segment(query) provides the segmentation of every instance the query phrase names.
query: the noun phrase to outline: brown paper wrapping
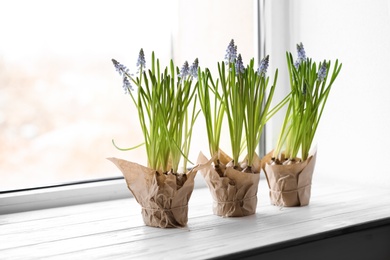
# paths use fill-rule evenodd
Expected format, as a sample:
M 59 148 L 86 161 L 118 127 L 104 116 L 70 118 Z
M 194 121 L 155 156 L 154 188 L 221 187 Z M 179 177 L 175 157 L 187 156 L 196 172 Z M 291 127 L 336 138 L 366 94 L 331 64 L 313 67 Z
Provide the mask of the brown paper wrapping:
M 194 181 L 198 165 L 186 173 L 187 178 L 182 187 L 178 187 L 176 181 L 176 176 L 172 174 L 159 174 L 154 170 L 132 162 L 116 158 L 107 158 L 111 161 L 122 171 L 129 189 L 142 208 L 142 216 L 145 224 L 149 226 L 165 228 L 172 227 L 181 227 L 186 226 L 188 219 L 188 203 L 194 187 Z
M 251 168 L 255 170 L 256 174 L 241 172 L 236 170 L 231 167 L 227 167 L 223 178 L 218 174 L 209 160 L 200 152 L 197 163 L 204 164 L 208 163 L 207 166 L 199 170 L 204 178 L 213 198 L 213 214 L 224 217 L 240 217 L 254 214 L 256 212 L 257 202 L 257 194 L 260 177 L 260 159 L 256 160 L 256 167 Z M 221 151 L 222 156 L 220 158 L 221 163 L 226 164 L 231 160 L 228 156 Z
M 305 161 L 287 165 L 274 164 L 270 164 L 272 152 L 265 156 L 262 160 L 264 162 L 263 166 L 270 191 L 269 192 L 271 204 L 283 207 L 304 206 L 308 205 L 310 200 L 311 192 L 312 176 L 314 171 L 316 159 L 316 152 Z

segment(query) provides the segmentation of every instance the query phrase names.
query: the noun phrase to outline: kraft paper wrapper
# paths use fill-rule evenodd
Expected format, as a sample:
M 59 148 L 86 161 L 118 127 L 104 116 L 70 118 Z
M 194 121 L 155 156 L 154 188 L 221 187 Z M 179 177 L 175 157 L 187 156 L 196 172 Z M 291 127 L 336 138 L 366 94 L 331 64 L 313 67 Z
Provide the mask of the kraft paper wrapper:
M 129 189 L 134 196 L 136 200 L 142 207 L 142 216 L 145 224 L 149 226 L 165 228 L 172 227 L 185 227 L 188 221 L 188 203 L 194 187 L 194 180 L 198 166 L 187 172 L 187 178 L 182 187 L 178 188 L 176 182 L 176 176 L 172 174 L 156 174 L 156 171 L 138 164 L 121 159 L 115 158 L 107 158 L 111 161 L 122 171 Z
M 213 214 L 224 217 L 240 217 L 255 214 L 257 205 L 257 195 L 261 166 L 258 156 L 256 162 L 252 168 L 256 172 L 255 174 L 242 172 L 236 170 L 231 167 L 227 167 L 225 174 L 226 177 L 222 177 L 215 171 L 214 166 L 210 163 L 212 159 L 210 161 L 200 152 L 197 162 L 206 166 L 199 170 L 204 178 L 213 198 Z M 226 154 L 220 151 L 220 158 L 221 163 L 226 164 L 231 160 Z
M 307 160 L 295 164 L 285 165 L 277 165 L 279 164 L 270 165 L 272 154 L 272 152 L 266 155 L 263 159 L 263 168 L 265 172 L 270 191 L 269 192 L 271 203 L 275 205 L 283 207 L 304 206 L 308 205 L 310 200 L 311 192 L 312 176 L 314 171 L 317 152 L 315 151 Z

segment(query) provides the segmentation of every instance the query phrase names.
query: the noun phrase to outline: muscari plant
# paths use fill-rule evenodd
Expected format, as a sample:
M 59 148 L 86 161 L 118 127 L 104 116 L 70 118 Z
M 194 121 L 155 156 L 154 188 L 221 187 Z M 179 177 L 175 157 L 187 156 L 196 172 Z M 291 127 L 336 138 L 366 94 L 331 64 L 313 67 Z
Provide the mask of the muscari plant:
M 155 58 L 154 52 L 152 52 L 151 63 L 151 68 L 147 70 L 143 49 L 140 49 L 137 65 L 138 69 L 137 76 L 130 74 L 129 69 L 114 59 L 112 61 L 116 69 L 123 78 L 123 87 L 126 94 L 129 94 L 138 111 L 139 122 L 144 136 L 144 143 L 138 145 L 130 148 L 120 148 L 112 141 L 114 146 L 118 149 L 124 151 L 134 149 L 144 144 L 146 148 L 148 167 L 153 169 L 160 173 L 178 173 L 180 161 L 182 161 L 182 169 L 185 171 L 187 167 L 189 153 L 193 126 L 200 111 L 196 109 L 196 103 L 197 97 L 196 93 L 197 85 L 192 82 L 197 78 L 198 72 L 198 58 L 190 67 L 187 60 L 181 69 L 175 67 L 174 62 L 170 59 L 170 64 L 162 70 L 160 68 L 160 60 Z M 133 83 L 137 88 L 135 91 L 133 87 Z
M 231 144 L 232 156 L 232 165 L 237 169 L 242 169 L 239 158 L 246 147 L 247 155 L 245 164 L 248 166 L 243 170 L 251 173 L 251 168 L 264 126 L 271 117 L 286 104 L 288 100 L 288 96 L 271 109 L 270 107 L 276 85 L 278 71 L 276 70 L 274 76 L 274 80 L 271 87 L 268 90 L 269 79 L 266 75 L 269 61 L 269 55 L 261 60 L 257 69 L 254 66 L 254 59 L 252 58 L 246 68 L 243 63 L 241 54 L 237 54 L 237 47 L 234 43 L 232 39 L 227 48 L 225 58 L 225 62 L 218 62 L 218 68 L 219 76 L 218 80 L 214 82 L 208 69 L 199 77 L 199 98 L 204 116 L 206 121 L 210 152 L 213 157 L 219 150 L 219 141 L 221 133 L 223 117 L 225 113 L 227 118 Z M 214 94 L 214 108 L 212 109 L 210 105 L 210 96 L 209 89 Z
M 273 155 L 274 159 L 290 161 L 299 161 L 298 156 L 300 151 L 300 157 L 303 162 L 308 158 L 310 149 L 328 97 L 332 86 L 342 67 L 342 65 L 337 59 L 330 74 L 331 66 L 331 60 L 317 63 L 307 57 L 302 43 L 297 45 L 298 59 L 294 62 L 293 56 L 289 51 L 286 54 L 291 90 L 291 96 L 290 101 L 276 146 Z M 284 156 L 282 156 L 281 151 L 284 146 Z

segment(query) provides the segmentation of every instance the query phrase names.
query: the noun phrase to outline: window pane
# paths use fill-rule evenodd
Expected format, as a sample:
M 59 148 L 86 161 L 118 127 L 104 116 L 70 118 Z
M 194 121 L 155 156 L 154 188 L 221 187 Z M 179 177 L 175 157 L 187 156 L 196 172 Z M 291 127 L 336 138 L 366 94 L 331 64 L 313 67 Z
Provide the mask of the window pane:
M 227 0 L 214 0 L 212 4 L 207 0 L 186 1 L 134 0 L 96 1 L 51 1 L 39 0 L 35 1 L 9 0 L 0 11 L 0 29 L 2 36 L 0 47 L 0 144 L 0 190 L 32 187 L 72 181 L 121 176 L 120 171 L 106 157 L 118 157 L 146 165 L 145 151 L 143 147 L 127 152 L 117 151 L 110 142 L 113 138 L 117 145 L 125 148 L 135 146 L 143 142 L 136 111 L 130 99 L 121 88 L 121 78 L 115 70 L 111 62 L 112 57 L 128 66 L 132 73 L 136 73 L 136 64 L 139 48 L 144 48 L 147 64 L 153 50 L 165 65 L 171 57 L 180 68 L 186 59 L 190 63 L 198 57 L 202 68 L 208 66 L 212 71 L 217 72 L 217 61 L 223 61 L 227 44 L 234 39 L 245 62 L 256 55 L 255 1 Z M 190 155 L 190 159 L 195 162 L 200 150 L 208 155 L 208 144 L 203 119 L 200 115 L 196 123 Z M 230 141 L 227 128 L 221 138 L 221 147 L 229 153 Z
M 318 127 L 312 147 L 318 146 L 318 154 L 315 171 L 315 175 L 319 177 L 332 178 L 339 183 L 373 185 L 389 188 L 390 176 L 384 162 L 390 145 L 390 122 L 388 115 L 390 108 L 389 96 L 390 90 L 388 81 L 390 53 L 390 1 L 342 0 L 315 1 L 309 0 L 298 0 L 296 1 L 266 1 L 267 13 L 267 46 L 271 51 L 272 57 L 277 57 L 275 64 L 279 69 L 278 86 L 284 86 L 288 91 L 290 87 L 285 56 L 285 51 L 291 51 L 296 58 L 296 44 L 302 42 L 305 47 L 306 55 L 316 61 L 332 60 L 332 69 L 337 58 L 344 65 L 333 85 Z M 279 112 L 272 120 L 273 127 L 267 128 L 267 136 L 270 140 L 268 150 L 273 149 L 279 133 L 284 114 Z M 275 122 L 281 124 L 275 127 Z
M 390 1 L 366 1 L 332 0 L 322 4 L 306 0 L 299 0 L 297 5 L 302 15 L 297 16 L 297 23 L 301 26 L 297 31 L 297 38 L 307 46 L 306 54 L 318 60 L 326 58 L 333 61 L 337 58 L 343 63 L 343 67 L 333 86 L 317 132 L 319 156 L 316 165 L 319 173 L 332 178 L 342 178 L 347 184 L 356 183 L 361 183 L 389 188 L 390 179 L 384 157 L 388 154 L 390 125 L 388 113 L 390 109 L 390 104 L 389 100 L 390 90 L 388 81 L 390 53 Z
M 156 0 L 138 1 L 121 0 L 109 1 L 26 1 L 3 1 L 0 11 L 0 29 L 2 36 L 0 47 L 0 178 L 0 190 L 6 190 L 46 185 L 62 182 L 117 176 L 121 173 L 105 158 L 113 156 L 129 158 L 140 163 L 147 162 L 142 149 L 125 153 L 116 150 L 110 142 L 113 138 L 119 146 L 129 147 L 142 143 L 143 138 L 138 126 L 137 114 L 128 96 L 124 95 L 121 86 L 121 79 L 110 62 L 112 57 L 126 64 L 131 69 L 135 69 L 139 49 L 143 47 L 148 56 L 153 49 L 160 58 L 167 60 L 171 55 L 171 20 L 174 1 L 160 1 Z

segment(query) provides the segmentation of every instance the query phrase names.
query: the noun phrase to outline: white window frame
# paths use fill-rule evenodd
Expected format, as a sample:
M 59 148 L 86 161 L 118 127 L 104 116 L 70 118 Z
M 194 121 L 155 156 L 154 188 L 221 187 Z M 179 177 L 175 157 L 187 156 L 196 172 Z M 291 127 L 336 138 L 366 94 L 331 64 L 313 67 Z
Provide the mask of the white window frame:
M 35 210 L 56 207 L 87 203 L 124 198 L 131 196 L 127 188 L 123 178 L 102 179 L 75 183 L 61 184 L 49 187 L 40 187 L 22 190 L 18 190 L 0 193 L 0 214 L 7 214 L 25 211 Z

